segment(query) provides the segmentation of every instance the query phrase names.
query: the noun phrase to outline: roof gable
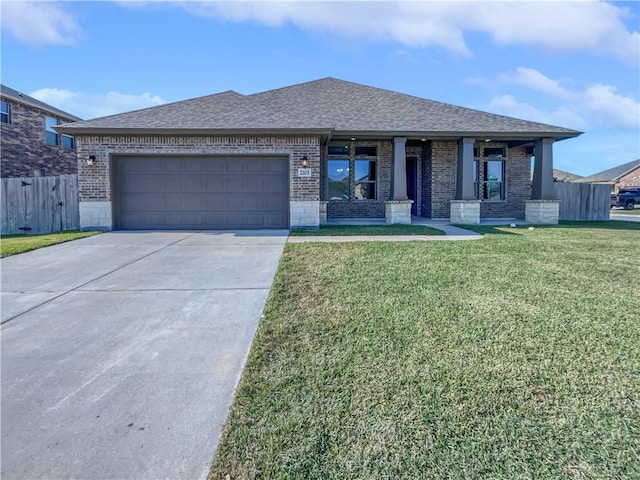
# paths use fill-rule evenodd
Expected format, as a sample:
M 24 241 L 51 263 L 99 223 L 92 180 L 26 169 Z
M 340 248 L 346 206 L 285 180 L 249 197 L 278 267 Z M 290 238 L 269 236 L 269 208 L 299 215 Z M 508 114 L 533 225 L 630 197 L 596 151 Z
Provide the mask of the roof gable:
M 0 85 L 0 93 L 2 97 L 12 101 L 28 105 L 39 109 L 65 120 L 73 122 L 81 121 L 81 118 L 61 110 L 37 99 L 4 85 Z
M 584 183 L 594 183 L 599 182 L 616 183 L 620 178 L 633 171 L 640 168 L 640 159 L 638 159 L 594 174 L 580 179 L 579 182 Z
M 85 131 L 140 129 L 176 130 L 271 131 L 293 130 L 298 131 L 331 131 L 347 133 L 368 132 L 392 132 L 396 134 L 409 132 L 453 134 L 525 133 L 567 138 L 579 135 L 577 131 L 493 114 L 424 99 L 417 97 L 331 78 L 313 81 L 245 96 L 231 91 L 209 96 L 91 120 L 63 127 L 74 133 Z

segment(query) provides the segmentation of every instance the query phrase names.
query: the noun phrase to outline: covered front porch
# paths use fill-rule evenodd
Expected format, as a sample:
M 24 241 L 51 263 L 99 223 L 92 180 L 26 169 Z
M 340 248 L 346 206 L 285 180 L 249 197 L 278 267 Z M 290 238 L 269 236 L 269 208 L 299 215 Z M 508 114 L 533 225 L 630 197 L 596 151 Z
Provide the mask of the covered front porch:
M 389 223 L 415 223 L 418 218 L 462 224 L 478 224 L 496 219 L 504 225 L 524 221 L 531 223 L 558 223 L 558 203 L 553 197 L 553 138 L 523 139 L 498 138 L 494 139 L 464 137 L 455 139 L 414 138 L 398 136 L 386 139 L 332 139 L 322 154 L 320 218 L 321 223 L 365 220 Z

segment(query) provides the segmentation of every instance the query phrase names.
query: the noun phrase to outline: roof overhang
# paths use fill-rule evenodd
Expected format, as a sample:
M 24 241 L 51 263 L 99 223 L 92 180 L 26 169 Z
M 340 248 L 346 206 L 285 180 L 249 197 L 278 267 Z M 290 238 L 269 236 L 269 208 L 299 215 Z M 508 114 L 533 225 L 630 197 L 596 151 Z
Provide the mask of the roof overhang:
M 198 128 L 123 128 L 75 127 L 71 123 L 54 127 L 58 132 L 75 136 L 114 135 L 134 136 L 139 135 L 184 136 L 190 135 L 199 136 L 220 136 L 231 135 L 236 136 L 243 135 L 254 136 L 275 135 L 279 136 L 290 135 L 301 136 L 308 135 L 337 140 L 355 138 L 359 140 L 371 140 L 384 138 L 405 137 L 409 140 L 449 140 L 463 138 L 474 138 L 479 140 L 512 141 L 530 142 L 542 138 L 551 138 L 555 140 L 562 140 L 579 136 L 583 133 L 578 131 L 556 132 L 508 132 L 486 131 L 359 131 L 339 130 L 328 128 L 317 129 L 299 128 L 240 129 Z

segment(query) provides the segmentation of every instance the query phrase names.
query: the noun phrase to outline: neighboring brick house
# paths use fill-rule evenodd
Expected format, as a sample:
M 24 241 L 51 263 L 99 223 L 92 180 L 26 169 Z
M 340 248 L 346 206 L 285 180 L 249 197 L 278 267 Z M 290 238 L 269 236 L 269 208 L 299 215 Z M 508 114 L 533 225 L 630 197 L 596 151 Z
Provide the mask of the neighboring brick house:
M 78 148 L 80 211 L 82 228 L 129 229 L 187 229 L 316 227 L 330 219 L 359 217 L 386 218 L 388 223 L 409 223 L 412 215 L 434 218 L 450 218 L 453 223 L 479 223 L 481 218 L 525 218 L 533 222 L 557 222 L 558 203 L 554 201 L 552 143 L 577 136 L 582 132 L 486 113 L 336 79 L 328 78 L 246 96 L 232 91 L 57 127 L 59 132 L 77 136 Z M 535 154 L 533 182 L 531 175 L 531 157 Z
M 68 174 L 77 173 L 77 154 L 75 150 L 75 140 L 72 136 L 59 134 L 53 127 L 63 123 L 80 121 L 80 118 L 65 112 L 1 84 L 0 89 L 1 102 L 0 107 L 0 173 L 2 177 L 23 177 Z
M 577 182 L 584 183 L 589 183 L 610 184 L 616 193 L 621 187 L 640 186 L 640 159 L 638 159 L 597 173 L 577 180 Z
M 582 176 L 578 175 L 558 169 L 553 169 L 553 177 L 555 182 L 567 182 L 565 183 L 577 182 L 583 178 Z

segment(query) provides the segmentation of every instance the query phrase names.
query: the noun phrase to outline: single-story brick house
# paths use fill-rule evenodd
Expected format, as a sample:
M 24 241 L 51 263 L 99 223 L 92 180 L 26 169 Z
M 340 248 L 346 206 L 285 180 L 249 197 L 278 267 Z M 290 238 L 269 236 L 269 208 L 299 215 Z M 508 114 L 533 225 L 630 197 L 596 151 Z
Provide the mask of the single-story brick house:
M 553 200 L 553 142 L 578 136 L 581 132 L 464 108 L 332 78 L 327 78 L 246 96 L 232 91 L 58 127 L 59 132 L 77 137 L 81 227 L 86 228 L 123 229 L 220 229 L 317 227 L 328 219 L 355 217 L 385 217 L 389 223 L 410 223 L 411 215 L 435 218 L 451 218 L 452 223 L 479 223 L 481 218 L 514 217 L 536 222 L 557 222 L 558 203 Z M 535 169 L 531 181 L 531 158 L 535 153 Z
M 640 186 L 640 159 L 638 159 L 594 174 L 574 181 L 581 183 L 587 183 L 608 184 L 612 186 L 612 189 L 616 192 L 621 188 L 635 186 Z
M 0 153 L 0 170 L 2 178 L 71 174 L 77 173 L 77 156 L 74 137 L 68 135 L 62 135 L 55 131 L 54 127 L 68 122 L 76 122 L 82 119 L 4 85 L 0 85 L 0 134 L 2 139 Z

